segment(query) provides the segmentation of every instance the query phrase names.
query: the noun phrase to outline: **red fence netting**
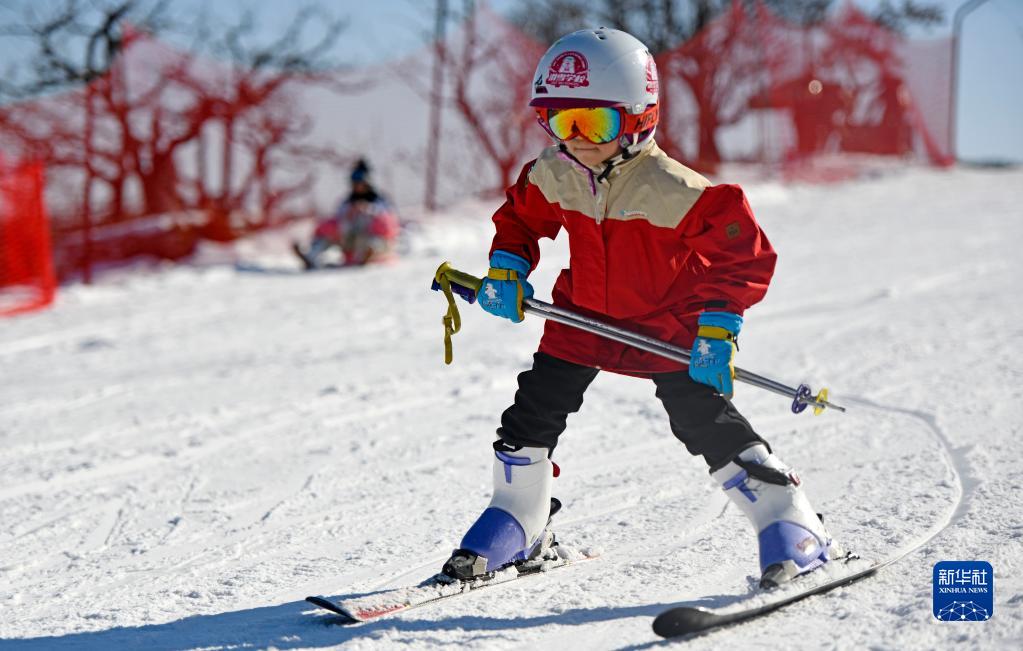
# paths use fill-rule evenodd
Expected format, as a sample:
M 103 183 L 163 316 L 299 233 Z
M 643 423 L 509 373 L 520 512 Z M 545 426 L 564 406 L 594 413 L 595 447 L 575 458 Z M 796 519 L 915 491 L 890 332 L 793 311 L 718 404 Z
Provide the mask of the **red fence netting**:
M 773 14 L 762 2 L 750 4 L 736 1 L 694 37 L 657 57 L 661 73 L 662 126 L 657 139 L 668 152 L 710 170 L 724 160 L 757 162 L 811 179 L 828 180 L 828 175 L 803 173 L 828 167 L 846 168 L 839 176 L 855 174 L 858 165 L 884 157 L 891 161 L 910 159 L 939 166 L 952 164 L 953 157 L 948 139 L 951 39 L 914 40 L 884 27 L 851 4 L 813 25 L 799 25 Z
M 80 88 L 0 107 L 0 148 L 21 160 L 38 160 L 46 170 L 53 262 L 58 278 L 89 277 L 91 267 L 148 255 L 177 260 L 192 254 L 201 239 L 224 241 L 293 218 L 317 213 L 316 175 L 336 180 L 338 154 L 353 137 L 372 146 L 387 168 L 411 158 L 410 174 L 425 169 L 414 159 L 427 136 L 410 129 L 400 136 L 374 127 L 428 112 L 425 106 L 405 106 L 370 124 L 356 119 L 338 120 L 331 103 L 306 102 L 307 84 L 322 81 L 241 69 L 176 48 L 140 31 L 132 34 L 109 73 Z M 951 39 L 919 40 L 891 31 L 851 5 L 810 26 L 775 15 L 761 2 L 735 1 L 688 41 L 657 55 L 661 93 L 661 121 L 656 140 L 668 153 L 708 174 L 727 161 L 758 164 L 770 172 L 817 182 L 848 178 L 875 167 L 909 162 L 948 165 L 954 160 L 949 140 Z M 444 126 L 445 174 L 460 195 L 507 186 L 520 166 L 542 146 L 544 138 L 528 106 L 529 76 L 543 47 L 491 11 L 482 10 L 445 44 L 447 87 L 440 100 L 460 124 Z M 36 288 L 40 302 L 49 301 L 46 270 L 24 266 L 41 262 L 45 233 L 22 231 L 33 209 L 44 220 L 41 198 L 11 200 L 6 196 L 5 231 L 0 234 L 0 285 Z M 368 84 L 356 93 L 343 70 L 330 84 L 360 98 L 349 106 L 350 118 L 365 107 L 390 104 L 394 86 Z M 397 74 L 414 90 L 424 70 L 411 65 Z M 25 192 L 26 184 L 10 183 L 5 195 Z M 425 88 L 412 101 L 431 102 Z M 338 123 L 352 123 L 352 131 L 333 130 Z
M 56 278 L 53 270 L 48 220 L 43 199 L 43 171 L 41 163 L 33 163 L 7 168 L 0 161 L 0 315 L 11 315 L 41 308 L 52 302 L 56 289 Z

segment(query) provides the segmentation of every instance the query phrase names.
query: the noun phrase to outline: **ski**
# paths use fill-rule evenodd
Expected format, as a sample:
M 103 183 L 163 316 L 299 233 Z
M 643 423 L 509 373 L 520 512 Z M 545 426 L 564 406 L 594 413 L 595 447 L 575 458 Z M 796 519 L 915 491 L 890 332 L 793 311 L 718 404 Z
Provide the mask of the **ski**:
M 343 625 L 358 624 L 426 605 L 488 587 L 508 583 L 521 578 L 541 575 L 554 570 L 597 558 L 599 553 L 588 551 L 577 551 L 557 544 L 545 552 L 544 557 L 502 569 L 486 577 L 467 581 L 442 580 L 441 575 L 435 575 L 417 585 L 391 589 L 369 594 L 338 598 L 333 600 L 320 596 L 307 596 L 306 601 L 337 615 Z
M 798 578 L 793 585 L 777 589 L 777 598 L 771 591 L 755 595 L 754 598 L 762 597 L 769 600 L 765 603 L 746 607 L 739 610 L 712 609 L 682 606 L 669 609 L 658 615 L 653 622 L 653 629 L 656 634 L 666 639 L 704 632 L 736 624 L 769 614 L 808 597 L 825 593 L 872 576 L 883 568 L 899 559 L 900 555 L 853 572 L 818 584 L 800 587 Z M 809 579 L 814 575 L 811 573 L 804 578 Z

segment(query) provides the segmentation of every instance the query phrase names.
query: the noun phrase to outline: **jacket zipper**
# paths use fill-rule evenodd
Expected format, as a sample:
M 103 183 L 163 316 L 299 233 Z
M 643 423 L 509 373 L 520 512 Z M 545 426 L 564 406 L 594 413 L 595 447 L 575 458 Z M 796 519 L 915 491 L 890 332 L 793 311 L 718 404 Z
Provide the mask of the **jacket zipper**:
M 609 194 L 609 183 L 606 189 L 599 184 L 597 186 L 597 192 L 595 196 L 596 203 L 595 206 L 595 220 L 598 225 L 606 218 L 608 203 L 604 200 Z

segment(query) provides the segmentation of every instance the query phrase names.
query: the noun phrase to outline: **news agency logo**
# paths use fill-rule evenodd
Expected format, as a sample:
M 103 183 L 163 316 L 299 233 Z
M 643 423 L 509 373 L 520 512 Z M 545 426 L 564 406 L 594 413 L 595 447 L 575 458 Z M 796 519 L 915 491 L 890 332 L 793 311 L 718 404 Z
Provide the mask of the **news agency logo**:
M 994 579 L 992 566 L 986 561 L 941 561 L 934 566 L 932 579 L 933 591 L 933 613 L 937 620 L 946 622 L 959 621 L 987 621 L 993 614 Z

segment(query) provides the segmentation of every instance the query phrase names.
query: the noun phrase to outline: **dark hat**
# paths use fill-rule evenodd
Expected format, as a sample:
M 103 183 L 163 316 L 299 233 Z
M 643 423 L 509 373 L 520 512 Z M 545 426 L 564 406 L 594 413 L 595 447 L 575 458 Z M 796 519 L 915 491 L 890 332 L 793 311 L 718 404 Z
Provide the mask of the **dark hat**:
M 370 169 L 366 161 L 360 158 L 353 168 L 350 176 L 351 182 L 369 182 L 368 176 L 369 178 Z

